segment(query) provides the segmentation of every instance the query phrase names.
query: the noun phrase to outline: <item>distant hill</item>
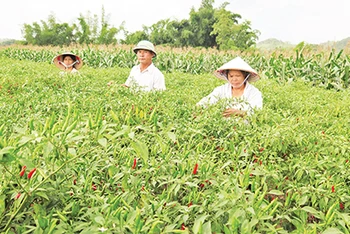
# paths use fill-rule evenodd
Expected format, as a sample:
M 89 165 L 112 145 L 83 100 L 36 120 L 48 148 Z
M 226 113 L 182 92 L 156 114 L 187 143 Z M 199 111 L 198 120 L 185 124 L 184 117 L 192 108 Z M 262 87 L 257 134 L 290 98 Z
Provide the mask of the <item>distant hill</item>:
M 286 48 L 292 48 L 296 46 L 292 44 L 287 42 L 284 42 L 274 38 L 271 38 L 257 43 L 256 47 L 259 49 L 269 50 L 273 50 L 279 48 L 279 49 Z
M 284 42 L 274 38 L 272 38 L 257 43 L 256 47 L 259 49 L 267 50 L 282 49 L 286 49 L 295 47 L 296 45 L 288 42 Z M 349 37 L 339 41 L 329 41 L 324 43 L 318 44 L 312 44 L 315 46 L 320 46 L 330 48 L 335 48 L 336 52 L 346 48 L 350 48 L 350 37 Z
M 0 37 L 0 46 L 10 45 L 15 43 L 16 41 L 17 40 L 11 39 L 1 39 Z
M 334 42 L 335 41 L 331 41 L 320 44 L 321 46 L 328 47 L 332 47 L 336 49 L 338 51 L 346 48 L 346 47 L 350 48 L 350 37 L 344 39 L 343 40 Z

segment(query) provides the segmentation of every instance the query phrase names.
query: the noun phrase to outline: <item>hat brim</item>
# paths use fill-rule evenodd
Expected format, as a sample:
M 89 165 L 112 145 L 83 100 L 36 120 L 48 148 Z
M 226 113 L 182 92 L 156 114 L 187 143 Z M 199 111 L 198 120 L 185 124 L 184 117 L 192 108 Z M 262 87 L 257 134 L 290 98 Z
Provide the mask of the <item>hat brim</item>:
M 223 65 L 218 69 L 214 71 L 214 75 L 218 78 L 222 80 L 228 81 L 227 75 L 227 71 L 232 70 L 237 70 L 244 71 L 250 73 L 250 75 L 248 79 L 248 82 L 254 82 L 260 79 L 259 75 L 258 74 L 254 69 L 250 67 L 251 66 L 244 61 L 244 60 L 239 57 L 236 57 L 236 58 L 228 62 Z
M 247 79 L 249 83 L 255 82 L 256 81 L 260 79 L 259 75 L 255 73 L 252 73 L 252 72 L 240 69 L 227 69 L 225 70 L 218 70 L 214 71 L 214 73 L 212 74 L 216 75 L 214 76 L 222 80 L 227 81 L 228 81 L 227 75 L 226 75 L 228 70 L 237 70 L 249 72 L 250 74 L 249 78 Z
M 151 52 L 155 55 L 152 57 L 156 57 L 157 55 L 157 53 L 153 50 L 152 50 L 149 48 L 147 48 L 143 46 L 135 46 L 137 47 L 133 48 L 134 53 L 137 54 L 137 51 L 143 49 L 141 50 L 146 50 Z
M 64 70 L 67 68 L 62 64 L 63 62 L 63 56 L 68 55 L 76 56 L 75 57 L 77 62 L 74 66 L 74 68 L 78 70 L 83 66 L 83 62 L 81 58 L 78 56 L 70 52 L 67 52 L 60 54 L 54 57 L 53 62 L 57 68 L 61 69 L 59 70 Z

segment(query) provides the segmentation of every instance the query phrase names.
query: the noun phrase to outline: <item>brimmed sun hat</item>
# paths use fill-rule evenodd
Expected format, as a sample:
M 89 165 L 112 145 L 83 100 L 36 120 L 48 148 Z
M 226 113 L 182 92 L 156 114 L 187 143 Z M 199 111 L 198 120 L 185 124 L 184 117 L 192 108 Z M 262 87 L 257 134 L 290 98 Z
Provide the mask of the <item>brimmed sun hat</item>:
M 133 49 L 134 53 L 137 53 L 138 50 L 142 49 L 150 51 L 154 53 L 154 56 L 152 57 L 156 57 L 157 54 L 154 47 L 153 43 L 150 43 L 152 42 L 145 40 L 143 40 L 139 42 Z
M 63 62 L 63 57 L 67 55 L 70 55 L 75 57 L 76 59 L 76 61 L 74 61 L 74 68 L 78 70 L 83 66 L 83 62 L 80 57 L 70 52 L 65 52 L 61 54 L 60 54 L 55 57 L 54 56 L 53 62 L 57 68 L 59 68 L 61 70 L 65 70 L 66 68 L 66 67 Z
M 238 70 L 245 71 L 250 73 L 250 75 L 248 79 L 248 82 L 254 82 L 258 80 L 260 78 L 256 71 L 240 57 L 239 56 L 221 66 L 220 68 L 215 71 L 214 70 L 214 75 L 218 78 L 227 81 L 227 71 L 230 70 Z

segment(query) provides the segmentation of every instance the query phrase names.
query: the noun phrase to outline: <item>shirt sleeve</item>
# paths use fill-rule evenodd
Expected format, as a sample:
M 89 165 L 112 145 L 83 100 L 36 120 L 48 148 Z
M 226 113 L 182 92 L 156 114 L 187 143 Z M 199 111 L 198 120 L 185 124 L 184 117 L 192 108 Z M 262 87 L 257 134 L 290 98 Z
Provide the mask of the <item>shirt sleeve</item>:
M 164 75 L 159 71 L 155 76 L 155 77 L 153 85 L 153 89 L 156 90 L 166 90 L 165 81 Z
M 248 115 L 252 115 L 254 113 L 254 109 L 262 109 L 263 105 L 263 101 L 262 94 L 258 89 L 254 88 L 250 90 L 249 94 L 246 98 L 246 104 L 244 104 L 242 110 L 248 111 L 247 112 Z
M 132 86 L 133 81 L 134 83 L 134 78 L 133 76 L 134 70 L 137 68 L 133 67 L 131 70 L 129 75 L 127 79 L 124 84 L 129 87 Z
M 217 87 L 208 95 L 200 100 L 196 105 L 199 106 L 207 107 L 208 105 L 215 104 L 220 98 L 222 96 L 220 92 L 220 87 Z
M 249 94 L 248 103 L 250 104 L 251 108 L 258 109 L 262 109 L 263 105 L 263 100 L 262 95 L 260 91 L 256 90 L 255 92 L 250 95 Z

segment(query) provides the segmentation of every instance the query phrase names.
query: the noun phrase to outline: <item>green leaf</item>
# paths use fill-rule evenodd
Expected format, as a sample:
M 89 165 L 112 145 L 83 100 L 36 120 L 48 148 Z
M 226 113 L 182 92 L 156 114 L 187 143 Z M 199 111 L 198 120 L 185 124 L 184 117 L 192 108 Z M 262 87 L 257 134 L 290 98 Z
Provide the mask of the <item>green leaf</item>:
M 135 141 L 131 143 L 131 145 L 136 152 L 138 156 L 140 156 L 143 160 L 145 164 L 148 160 L 149 152 L 148 153 L 148 148 L 146 144 L 138 140 L 135 140 Z
M 324 234 L 342 234 L 344 233 L 337 228 L 328 228 L 323 232 L 321 233 Z
M 169 137 L 172 142 L 176 142 L 177 141 L 175 133 L 171 132 L 167 132 L 167 136 Z
M 301 209 L 303 210 L 314 215 L 316 215 L 320 212 L 318 211 L 312 207 L 306 206 Z
M 54 147 L 52 143 L 49 141 L 43 146 L 43 154 L 44 158 L 48 157 L 48 156 L 52 151 Z
M 41 229 L 45 230 L 47 228 L 49 221 L 48 223 L 48 219 L 40 215 L 38 217 L 38 222 Z
M 16 158 L 13 154 L 14 147 L 6 147 L 0 150 L 0 163 L 8 163 L 14 161 Z
M 102 147 L 106 148 L 107 146 L 107 139 L 105 138 L 100 138 L 98 141 L 98 142 Z
M 50 200 L 46 193 L 42 192 L 36 192 L 35 194 L 46 199 L 46 200 Z
M 0 195 L 0 215 L 4 213 L 3 212 L 5 211 L 5 202 L 6 196 L 4 195 Z
M 105 221 L 103 217 L 101 216 L 96 216 L 94 219 L 94 221 L 102 226 L 104 225 Z
M 278 195 L 279 196 L 284 195 L 284 193 L 278 190 L 271 190 L 268 194 Z
M 209 215 L 203 215 L 201 216 L 195 220 L 193 227 L 193 232 L 194 234 L 199 233 L 202 229 L 203 231 L 203 226 L 202 226 L 205 220 L 208 216 Z
M 208 222 L 204 223 L 203 226 L 203 232 L 201 233 L 206 234 L 212 234 L 211 223 L 209 220 Z
M 18 146 L 21 147 L 28 143 L 30 141 L 34 139 L 32 136 L 23 136 L 19 142 L 18 141 Z
M 77 154 L 76 149 L 74 148 L 68 148 L 68 153 L 73 156 L 76 156 Z

